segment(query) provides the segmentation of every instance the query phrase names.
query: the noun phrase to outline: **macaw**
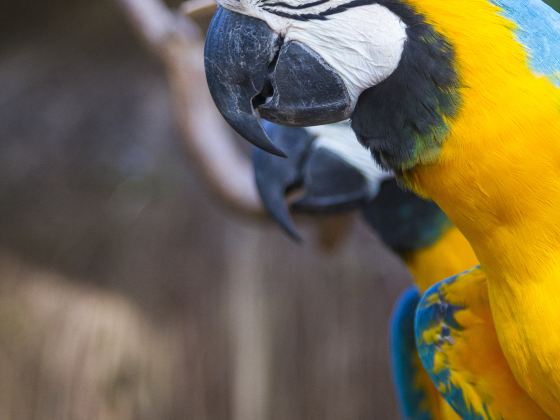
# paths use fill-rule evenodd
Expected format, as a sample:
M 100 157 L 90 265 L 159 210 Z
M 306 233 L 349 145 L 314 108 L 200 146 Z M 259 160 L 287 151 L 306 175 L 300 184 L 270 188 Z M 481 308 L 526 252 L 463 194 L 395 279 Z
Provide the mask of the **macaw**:
M 393 175 L 372 164 L 371 154 L 359 144 L 348 123 L 335 124 L 304 128 L 294 128 L 264 123 L 265 130 L 274 143 L 286 151 L 287 158 L 280 158 L 256 148 L 253 152 L 253 163 L 256 183 L 265 208 L 289 236 L 299 241 L 300 237 L 291 218 L 286 198 L 294 189 L 301 189 L 304 193 L 289 206 L 295 211 L 311 214 L 326 214 L 360 210 L 366 222 L 380 235 L 381 239 L 401 257 L 415 275 L 415 285 L 403 294 L 395 307 L 390 328 L 392 369 L 400 411 L 404 419 L 459 419 L 453 409 L 440 397 L 421 364 L 417 353 L 414 332 L 414 317 L 420 294 L 436 282 L 475 265 L 477 260 L 467 241 L 436 205 L 400 188 Z
M 260 123 L 260 117 L 282 124 L 304 126 L 332 123 L 350 118 L 357 138 L 369 148 L 378 163 L 393 170 L 409 188 L 437 203 L 468 240 L 479 259 L 498 342 L 517 383 L 548 416 L 560 419 L 560 256 L 560 176 L 560 76 L 560 15 L 541 0 L 220 0 L 220 7 L 209 30 L 205 52 L 205 63 L 210 90 L 219 110 L 234 129 L 255 144 L 281 156 L 282 151 L 269 140 Z M 453 359 L 439 357 L 429 368 L 440 369 L 442 363 L 453 363 Z M 417 329 L 420 345 L 425 336 Z M 454 284 L 465 280 L 460 275 Z M 415 323 L 421 329 L 426 323 Z
M 365 219 L 387 245 L 399 254 L 414 276 L 415 286 L 404 293 L 396 304 L 390 330 L 392 367 L 402 419 L 455 419 L 459 418 L 453 409 L 440 398 L 420 362 L 415 341 L 414 327 L 415 315 L 421 294 L 441 279 L 477 264 L 476 258 L 467 241 L 436 205 L 400 188 L 394 178 L 371 163 L 371 154 L 359 145 L 348 124 L 335 124 L 304 129 L 278 126 L 267 122 L 265 129 L 269 137 L 288 154 L 286 158 L 279 158 L 256 148 L 252 154 L 257 186 L 266 208 L 290 236 L 299 239 L 288 209 L 285 196 L 297 188 L 304 192 L 290 207 L 296 211 L 311 213 L 328 213 L 360 209 Z M 538 411 L 516 384 L 500 350 L 489 312 L 487 301 L 470 299 L 462 307 L 465 313 L 473 316 L 477 322 L 462 329 L 462 334 L 469 332 L 467 344 L 472 343 L 471 335 L 488 344 L 479 352 L 475 368 L 459 356 L 463 350 L 458 346 L 441 351 L 430 341 L 420 343 L 421 354 L 426 358 L 438 356 L 453 357 L 453 376 L 448 382 L 436 381 L 440 390 L 445 386 L 455 393 L 446 395 L 463 418 L 474 418 L 473 413 L 482 412 L 487 414 L 487 418 L 527 418 L 527 413 Z M 470 384 L 484 366 L 479 360 L 483 354 L 495 373 L 487 383 L 471 391 Z M 508 390 L 508 395 L 515 396 L 513 407 L 518 416 L 505 416 L 500 403 L 511 404 L 506 400 L 494 401 L 490 396 L 495 389 Z M 458 387 L 471 394 L 467 405 L 456 391 Z M 433 315 L 433 307 L 428 307 L 422 314 Z M 439 324 L 428 324 L 425 329 L 434 330 Z M 429 320 L 438 319 L 430 315 Z

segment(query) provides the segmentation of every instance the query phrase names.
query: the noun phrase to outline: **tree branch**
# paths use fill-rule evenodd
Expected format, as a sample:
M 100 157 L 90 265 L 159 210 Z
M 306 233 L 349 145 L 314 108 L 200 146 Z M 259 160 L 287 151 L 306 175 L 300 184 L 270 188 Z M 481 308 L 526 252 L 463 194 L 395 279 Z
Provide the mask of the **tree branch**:
M 202 36 L 198 27 L 192 19 L 171 11 L 159 0 L 116 0 L 146 44 L 162 59 L 167 71 L 179 123 L 189 157 L 216 196 L 228 207 L 242 214 L 253 217 L 265 214 L 253 179 L 253 173 L 249 160 L 235 144 L 233 134 L 217 111 L 208 91 L 204 72 Z M 181 10 L 191 17 L 203 9 L 212 7 L 212 2 L 208 0 L 196 0 L 194 4 L 187 3 Z

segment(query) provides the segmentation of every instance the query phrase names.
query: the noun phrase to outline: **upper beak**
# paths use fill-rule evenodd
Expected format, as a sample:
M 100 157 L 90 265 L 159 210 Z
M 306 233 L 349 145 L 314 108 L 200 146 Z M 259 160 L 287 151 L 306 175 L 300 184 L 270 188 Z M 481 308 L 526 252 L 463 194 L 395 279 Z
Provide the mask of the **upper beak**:
M 272 139 L 287 152 L 287 157 L 283 159 L 265 152 L 261 149 L 255 148 L 252 156 L 256 185 L 265 208 L 272 217 L 285 231 L 290 236 L 297 241 L 302 240 L 292 220 L 285 197 L 287 193 L 301 185 L 303 181 L 303 168 L 314 138 L 305 130 L 301 128 L 292 128 L 266 123 L 266 130 Z
M 301 239 L 291 217 L 286 194 L 299 187 L 303 190 L 303 196 L 290 205 L 297 211 L 317 213 L 329 213 L 352 210 L 365 204 L 370 197 L 367 181 L 359 171 L 335 154 L 323 148 L 316 148 L 313 144 L 314 138 L 306 129 L 284 127 L 268 123 L 264 126 L 272 140 L 286 151 L 288 158 L 282 159 L 255 148 L 253 162 L 257 187 L 264 205 L 268 212 L 291 237 L 297 240 Z
M 220 6 L 210 24 L 205 46 L 205 70 L 210 91 L 218 109 L 227 121 L 237 132 L 255 145 L 271 153 L 283 156 L 282 151 L 275 147 L 266 134 L 259 122 L 254 106 L 254 102 L 260 94 L 264 92 L 269 72 L 268 67 L 273 60 L 279 48 L 280 39 L 263 21 L 227 10 Z
M 283 155 L 282 151 L 267 135 L 260 122 L 261 116 L 271 121 L 290 126 L 306 126 L 333 123 L 347 118 L 351 115 L 352 107 L 344 82 L 332 67 L 322 59 L 320 55 L 302 43 L 295 41 L 284 42 L 264 21 L 225 9 L 219 8 L 212 21 L 207 35 L 205 49 L 205 64 L 208 83 L 213 98 L 219 110 L 231 126 L 240 134 L 258 147 L 278 155 Z

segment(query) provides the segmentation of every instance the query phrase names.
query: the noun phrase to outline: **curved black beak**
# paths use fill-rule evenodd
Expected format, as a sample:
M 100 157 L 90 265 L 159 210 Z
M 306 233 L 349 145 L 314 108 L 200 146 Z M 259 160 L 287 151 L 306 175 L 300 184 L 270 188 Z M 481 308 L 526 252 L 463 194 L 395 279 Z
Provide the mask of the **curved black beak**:
M 258 116 L 254 108 L 254 102 L 266 89 L 269 71 L 269 65 L 274 59 L 280 47 L 280 37 L 273 32 L 264 21 L 233 12 L 219 7 L 210 24 L 205 45 L 205 69 L 210 92 L 218 109 L 226 120 L 239 134 L 258 147 L 276 155 L 284 156 L 283 152 L 272 143 L 260 124 Z
M 304 128 L 293 128 L 266 123 L 265 127 L 270 137 L 288 154 L 285 159 L 267 153 L 261 149 L 254 149 L 252 158 L 256 184 L 264 206 L 273 219 L 277 222 L 290 237 L 297 241 L 302 240 L 292 220 L 286 200 L 286 194 L 303 184 L 303 167 L 314 138 Z
M 210 25 L 206 40 L 205 51 L 206 74 L 211 94 L 219 110 L 231 126 L 241 135 L 258 147 L 277 155 L 283 155 L 280 147 L 274 144 L 264 131 L 259 119 L 263 117 L 271 121 L 290 126 L 307 126 L 331 123 L 348 118 L 352 111 L 348 92 L 342 79 L 331 66 L 322 59 L 320 55 L 302 43 L 295 41 L 285 43 L 264 21 L 225 9 L 219 8 Z
M 329 150 L 313 147 L 314 136 L 303 128 L 292 128 L 269 123 L 264 126 L 268 134 L 287 154 L 287 159 L 282 159 L 255 148 L 253 154 L 253 163 L 257 187 L 264 205 L 269 213 L 288 235 L 297 241 L 301 240 L 290 213 L 286 195 L 295 189 L 301 188 L 304 195 L 290 206 L 295 210 L 310 213 L 331 213 L 352 210 L 361 206 L 367 202 L 369 195 L 367 180 L 358 170 Z

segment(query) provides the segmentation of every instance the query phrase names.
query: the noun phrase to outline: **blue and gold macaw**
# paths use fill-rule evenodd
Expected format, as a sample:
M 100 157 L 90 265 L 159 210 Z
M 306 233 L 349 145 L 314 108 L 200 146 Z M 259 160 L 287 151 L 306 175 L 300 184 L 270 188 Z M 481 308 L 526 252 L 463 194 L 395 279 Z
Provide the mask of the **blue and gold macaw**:
M 538 410 L 525 418 L 560 417 L 560 227 L 560 80 L 560 15 L 540 0 L 223 0 L 209 31 L 205 54 L 207 77 L 214 100 L 227 121 L 248 140 L 274 153 L 283 154 L 264 133 L 258 117 L 282 124 L 304 126 L 330 123 L 351 118 L 353 131 L 381 165 L 393 169 L 409 188 L 434 200 L 466 237 L 481 263 L 478 273 L 486 287 L 491 319 L 500 349 L 528 404 L 533 401 Z M 458 343 L 456 333 L 463 328 L 459 309 L 441 328 L 446 343 L 438 344 L 441 337 L 426 337 L 433 329 L 420 308 L 417 325 L 418 343 L 435 343 L 434 362 L 422 357 L 426 367 L 436 373 L 455 368 L 456 357 L 442 357 Z M 507 389 L 487 394 L 495 402 L 503 399 L 503 418 L 516 418 Z M 481 398 L 481 388 L 492 375 L 483 373 L 471 391 Z M 467 407 L 479 407 L 465 388 L 461 393 Z M 474 360 L 482 348 L 473 347 L 463 355 Z M 456 390 L 440 389 L 451 402 Z M 428 311 L 430 294 L 419 304 Z M 459 276 L 451 285 L 456 285 L 472 277 Z M 446 309 L 447 294 L 437 292 Z M 475 415 L 490 417 L 483 410 Z
M 285 195 L 298 188 L 304 194 L 291 204 L 292 210 L 310 213 L 330 213 L 359 209 L 366 220 L 388 246 L 400 256 L 413 274 L 416 286 L 406 291 L 396 304 L 390 328 L 392 367 L 402 417 L 408 419 L 460 419 L 451 407 L 441 399 L 421 364 L 418 356 L 414 331 L 414 321 L 420 295 L 439 280 L 476 264 L 476 258 L 467 241 L 434 204 L 399 188 L 395 180 L 375 165 L 371 165 L 371 155 L 358 144 L 348 124 L 339 124 L 306 128 L 292 128 L 266 124 L 265 129 L 270 138 L 287 153 L 287 158 L 279 158 L 257 149 L 252 153 L 258 190 L 268 211 L 290 236 L 299 239 L 288 210 Z M 496 389 L 508 389 L 508 383 L 513 384 L 507 395 L 516 395 L 514 409 L 521 414 L 531 413 L 535 410 L 516 384 L 500 350 L 492 323 L 462 330 L 472 332 L 488 344 L 485 359 L 498 366 L 500 374 L 477 388 L 481 394 L 480 400 L 488 403 L 484 408 L 491 418 L 500 418 L 503 410 L 487 397 Z M 455 358 L 453 373 L 459 377 L 459 387 L 453 388 L 452 404 L 463 417 L 477 411 L 479 407 L 471 408 L 462 400 L 457 400 L 462 384 L 470 384 L 479 372 L 462 359 Z M 472 310 L 478 321 L 489 312 L 487 301 L 469 300 L 467 314 Z M 439 355 L 444 353 L 431 352 L 428 356 Z M 455 348 L 445 350 L 454 355 Z M 420 350 L 427 348 L 422 341 Z M 443 389 L 440 382 L 437 389 Z
M 326 214 L 360 210 L 365 220 L 380 236 L 382 240 L 400 256 L 414 275 L 415 285 L 403 294 L 395 308 L 390 330 L 392 367 L 402 419 L 455 419 L 459 418 L 438 394 L 421 364 L 416 348 L 414 329 L 414 318 L 420 294 L 439 280 L 477 264 L 476 257 L 466 240 L 436 205 L 400 188 L 393 176 L 372 163 L 371 155 L 357 141 L 348 123 L 305 128 L 290 128 L 267 123 L 265 130 L 274 143 L 286 151 L 287 158 L 280 158 L 258 149 L 253 151 L 253 161 L 257 186 L 264 205 L 272 216 L 292 238 L 300 239 L 291 217 L 286 197 L 299 189 L 304 193 L 289 205 L 291 210 L 313 214 Z

